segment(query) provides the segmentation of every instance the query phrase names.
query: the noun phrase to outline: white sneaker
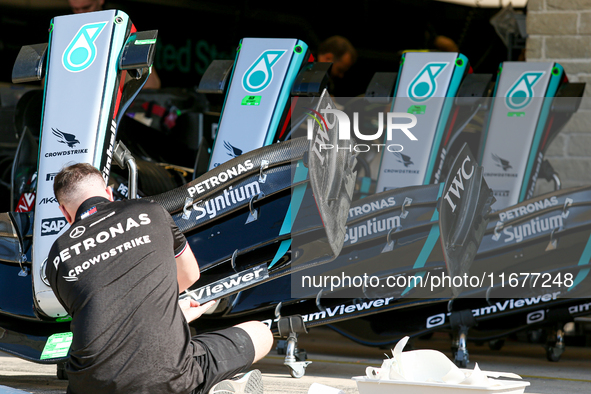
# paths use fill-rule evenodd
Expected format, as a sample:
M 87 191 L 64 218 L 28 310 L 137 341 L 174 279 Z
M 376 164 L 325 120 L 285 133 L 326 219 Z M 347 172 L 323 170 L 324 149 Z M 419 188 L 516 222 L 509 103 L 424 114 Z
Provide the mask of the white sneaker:
M 224 380 L 216 384 L 210 389 L 209 394 L 263 394 L 263 385 L 261 372 L 256 369 L 244 374 L 239 380 Z

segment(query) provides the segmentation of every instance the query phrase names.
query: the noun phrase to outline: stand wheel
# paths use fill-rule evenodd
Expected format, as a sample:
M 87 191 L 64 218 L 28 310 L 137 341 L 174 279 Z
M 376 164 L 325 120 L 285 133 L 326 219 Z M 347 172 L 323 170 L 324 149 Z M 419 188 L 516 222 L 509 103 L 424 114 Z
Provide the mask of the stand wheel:
M 549 346 L 546 350 L 546 356 L 548 361 L 554 362 L 558 362 L 560 359 L 564 351 L 564 347 Z
M 294 362 L 285 362 L 284 365 L 288 367 L 291 377 L 298 379 L 304 376 L 307 366 L 311 364 L 311 362 L 309 361 L 296 361 Z
M 305 375 L 305 370 L 303 369 L 298 370 L 292 369 L 290 367 L 290 373 L 291 377 L 299 379 Z
M 501 350 L 505 343 L 505 340 L 503 339 L 495 339 L 497 340 L 492 340 L 488 342 L 488 347 L 489 345 L 490 350 L 498 351 Z

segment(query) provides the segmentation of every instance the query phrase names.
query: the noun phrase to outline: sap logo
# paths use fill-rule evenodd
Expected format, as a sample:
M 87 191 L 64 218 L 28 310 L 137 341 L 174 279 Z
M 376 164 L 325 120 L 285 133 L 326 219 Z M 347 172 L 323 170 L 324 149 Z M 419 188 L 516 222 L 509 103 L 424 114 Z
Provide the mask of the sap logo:
M 414 78 L 410 84 L 407 91 L 408 97 L 413 101 L 418 102 L 422 102 L 427 100 L 433 96 L 437 90 L 437 84 L 436 79 L 447 66 L 449 62 L 440 63 L 438 62 L 433 62 L 425 65 Z
M 542 321 L 545 319 L 545 312 L 544 310 L 540 310 L 538 311 L 532 312 L 527 315 L 527 324 L 531 324 Z
M 98 37 L 108 22 L 106 21 L 86 24 L 82 26 L 74 37 L 70 42 L 63 54 L 62 59 L 62 63 L 65 69 L 70 72 L 80 72 L 85 70 L 92 65 L 96 57 L 96 47 L 95 42 Z
M 506 99 L 506 105 L 511 109 L 516 110 L 523 109 L 529 105 L 534 95 L 533 89 L 535 85 L 545 73 L 543 70 L 539 72 L 524 72 L 508 90 L 505 95 Z
M 435 315 L 428 318 L 427 319 L 426 324 L 426 328 L 430 328 L 442 325 L 445 323 L 445 319 L 446 317 L 445 313 L 440 313 L 442 314 Z
M 57 234 L 67 225 L 67 221 L 63 218 L 50 218 L 46 219 L 42 219 L 41 224 L 41 236 L 53 235 Z
M 464 185 L 463 180 L 469 180 L 474 174 L 474 168 L 475 167 L 471 166 L 471 172 L 468 174 L 465 168 L 467 162 L 471 161 L 468 155 L 464 160 L 461 167 L 458 169 L 457 173 L 454 177 L 449 188 L 444 197 L 452 209 L 452 212 L 454 212 L 456 208 L 456 204 L 452 200 L 450 193 L 459 199 L 461 196 L 460 190 L 464 191 Z
M 242 77 L 242 87 L 248 92 L 255 93 L 260 92 L 267 88 L 273 79 L 273 67 L 281 58 L 285 54 L 286 50 L 267 50 L 260 55 L 252 64 Z
M 44 198 L 39 201 L 39 204 L 43 204 L 58 203 L 58 200 L 54 197 L 46 197 L 48 198 Z

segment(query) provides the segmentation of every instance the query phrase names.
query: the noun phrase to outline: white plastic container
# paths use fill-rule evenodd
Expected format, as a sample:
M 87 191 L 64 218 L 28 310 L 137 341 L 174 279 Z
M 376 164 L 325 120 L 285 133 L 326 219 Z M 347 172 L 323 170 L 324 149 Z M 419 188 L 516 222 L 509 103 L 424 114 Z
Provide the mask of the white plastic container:
M 455 394 L 459 393 L 470 394 L 495 394 L 499 393 L 508 394 L 521 394 L 530 383 L 525 381 L 495 380 L 499 385 L 489 387 L 439 383 L 399 381 L 389 380 L 371 380 L 364 376 L 352 377 L 357 383 L 359 394 Z
M 313 383 L 310 387 L 308 391 L 308 394 L 345 394 L 342 390 L 332 387 L 317 383 Z

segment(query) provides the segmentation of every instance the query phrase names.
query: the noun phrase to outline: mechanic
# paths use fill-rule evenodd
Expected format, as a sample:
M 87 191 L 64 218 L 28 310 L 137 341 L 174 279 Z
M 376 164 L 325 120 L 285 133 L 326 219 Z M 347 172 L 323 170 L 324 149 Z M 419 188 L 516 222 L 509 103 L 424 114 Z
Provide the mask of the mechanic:
M 61 211 L 71 227 L 54 242 L 48 257 L 46 275 L 58 299 L 72 318 L 71 329 L 73 336 L 69 359 L 65 367 L 69 380 L 68 393 L 77 394 L 109 393 L 221 393 L 262 393 L 261 371 L 253 370 L 237 380 L 225 380 L 245 370 L 268 353 L 274 339 L 265 324 L 253 320 L 230 328 L 191 337 L 188 322 L 198 319 L 215 301 L 200 305 L 195 301 L 178 301 L 179 295 L 200 277 L 199 267 L 187 240 L 161 205 L 146 199 L 113 201 L 112 189 L 106 186 L 100 172 L 90 164 L 79 163 L 64 168 L 54 177 L 54 193 Z
M 318 49 L 318 62 L 332 62 L 333 64 L 330 73 L 332 78 L 343 78 L 345 74 L 356 61 L 357 59 L 357 52 L 349 40 L 341 36 L 336 35 L 327 39 L 321 43 Z

